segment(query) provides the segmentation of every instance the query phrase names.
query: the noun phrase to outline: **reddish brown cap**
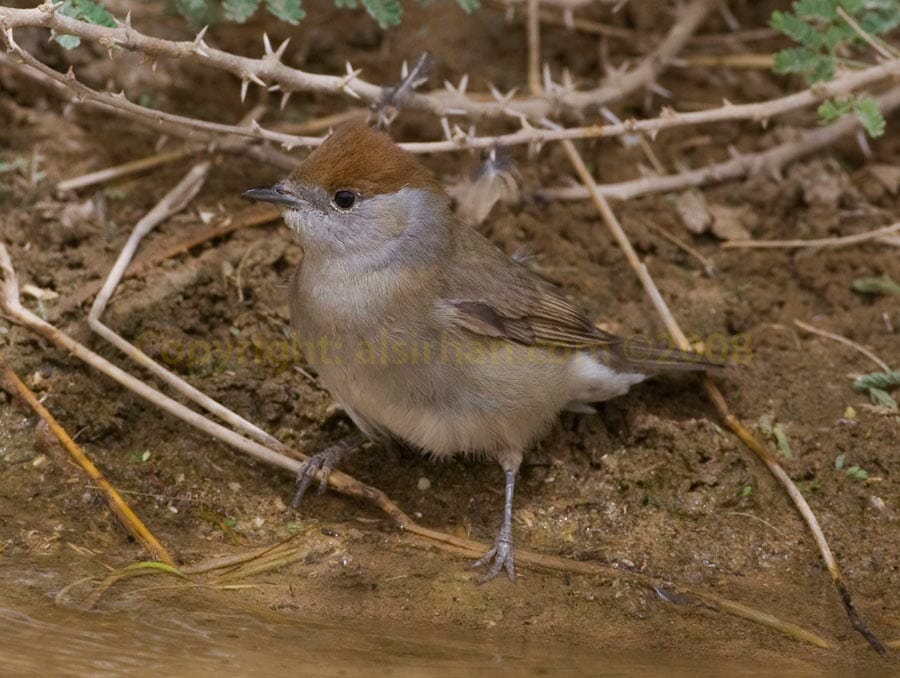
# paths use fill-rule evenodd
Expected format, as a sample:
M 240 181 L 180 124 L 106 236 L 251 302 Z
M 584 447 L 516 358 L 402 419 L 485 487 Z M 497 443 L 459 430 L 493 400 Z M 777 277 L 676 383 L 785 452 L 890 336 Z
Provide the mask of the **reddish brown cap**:
M 395 192 L 405 187 L 425 189 L 442 194 L 443 189 L 438 179 L 414 156 L 400 148 L 386 133 L 374 129 L 359 120 L 342 124 L 294 170 L 289 179 L 300 184 L 320 186 L 330 193 L 339 189 L 352 189 L 365 196 L 370 196 Z

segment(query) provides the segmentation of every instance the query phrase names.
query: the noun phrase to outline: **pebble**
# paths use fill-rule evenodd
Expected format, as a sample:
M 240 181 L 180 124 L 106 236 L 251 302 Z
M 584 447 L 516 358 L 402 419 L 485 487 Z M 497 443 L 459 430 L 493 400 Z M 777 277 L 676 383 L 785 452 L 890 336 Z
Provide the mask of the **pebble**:
M 426 477 L 419 477 L 417 484 L 418 489 L 423 492 L 429 490 L 431 486 L 431 481 Z

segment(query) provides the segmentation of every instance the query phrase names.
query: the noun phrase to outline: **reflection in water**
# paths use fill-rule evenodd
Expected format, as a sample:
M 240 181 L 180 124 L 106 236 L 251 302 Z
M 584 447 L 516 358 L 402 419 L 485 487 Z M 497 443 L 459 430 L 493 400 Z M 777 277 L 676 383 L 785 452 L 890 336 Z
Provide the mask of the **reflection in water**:
M 61 568 L 33 562 L 17 562 L 15 573 L 6 561 L 0 572 L 0 668 L 8 676 L 59 675 L 121 676 L 125 675 L 202 676 L 222 675 L 303 676 L 508 676 L 580 675 L 603 676 L 760 676 L 760 662 L 726 659 L 728 652 L 714 661 L 707 655 L 675 658 L 621 646 L 613 628 L 602 630 L 615 649 L 576 648 L 525 641 L 499 641 L 485 632 L 471 631 L 467 637 L 429 634 L 428 630 L 385 626 L 361 628 L 350 625 L 299 620 L 287 614 L 244 605 L 234 592 L 186 587 L 167 578 L 146 577 L 137 585 L 121 585 L 103 599 L 102 610 L 89 612 L 54 604 L 54 595 L 63 587 L 56 578 L 65 577 L 68 584 L 79 577 Z M 768 667 L 774 676 L 810 675 L 786 656 Z
M 363 630 L 342 625 L 303 621 L 265 610 L 241 608 L 233 594 L 212 590 L 142 585 L 139 593 L 110 595 L 103 610 L 89 612 L 54 604 L 53 595 L 59 588 L 34 570 L 19 578 L 6 571 L 0 584 L 0 665 L 5 675 L 71 674 L 101 676 L 153 674 L 188 676 L 253 673 L 258 675 L 347 676 L 365 673 L 396 676 L 447 675 L 470 675 L 475 671 L 497 675 L 543 675 L 560 673 L 562 653 L 533 655 L 527 650 L 515 652 L 479 637 L 466 640 L 430 637 L 400 629 Z M 567 663 L 574 673 L 576 667 L 569 656 Z

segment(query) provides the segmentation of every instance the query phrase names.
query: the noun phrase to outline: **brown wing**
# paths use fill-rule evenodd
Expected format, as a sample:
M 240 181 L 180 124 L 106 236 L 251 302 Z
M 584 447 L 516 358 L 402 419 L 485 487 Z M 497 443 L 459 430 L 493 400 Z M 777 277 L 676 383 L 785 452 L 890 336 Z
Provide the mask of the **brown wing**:
M 619 338 L 594 327 L 588 318 L 563 297 L 553 286 L 536 275 L 523 265 L 512 260 L 474 230 L 464 227 L 458 235 L 463 241 L 463 252 L 472 252 L 474 256 L 456 257 L 457 264 L 446 281 L 445 302 L 453 310 L 455 323 L 466 329 L 486 336 L 504 339 L 525 345 L 546 344 L 568 347 L 607 346 L 622 342 Z
M 597 357 L 618 367 L 638 370 L 648 374 L 669 370 L 700 370 L 722 366 L 707 361 L 700 355 L 668 347 L 654 346 L 637 336 L 631 343 L 595 327 L 586 316 L 570 303 L 550 284 L 519 263 L 511 260 L 501 251 L 475 231 L 467 228 L 470 234 L 460 233 L 467 257 L 456 257 L 456 265 L 451 268 L 445 281 L 444 305 L 452 310 L 452 321 L 462 328 L 481 335 L 527 345 L 543 344 L 569 348 L 597 349 Z

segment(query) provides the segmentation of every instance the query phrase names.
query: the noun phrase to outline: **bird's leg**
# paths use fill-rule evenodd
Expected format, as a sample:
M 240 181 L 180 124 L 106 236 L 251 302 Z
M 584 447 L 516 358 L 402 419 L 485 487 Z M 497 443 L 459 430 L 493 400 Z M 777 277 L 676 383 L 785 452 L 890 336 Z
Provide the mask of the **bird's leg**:
M 308 458 L 298 470 L 296 482 L 298 486 L 292 501 L 292 507 L 297 508 L 314 477 L 321 471 L 320 483 L 318 491 L 321 495 L 327 487 L 328 477 L 339 462 L 345 455 L 359 448 L 366 440 L 365 436 L 359 433 L 355 433 L 345 437 L 326 449 Z
M 510 581 L 515 581 L 512 530 L 512 504 L 515 486 L 516 476 L 521 459 L 521 453 L 501 458 L 505 476 L 505 496 L 502 525 L 493 547 L 471 566 L 474 568 L 491 563 L 490 569 L 480 581 L 482 583 L 490 581 L 504 568 Z

